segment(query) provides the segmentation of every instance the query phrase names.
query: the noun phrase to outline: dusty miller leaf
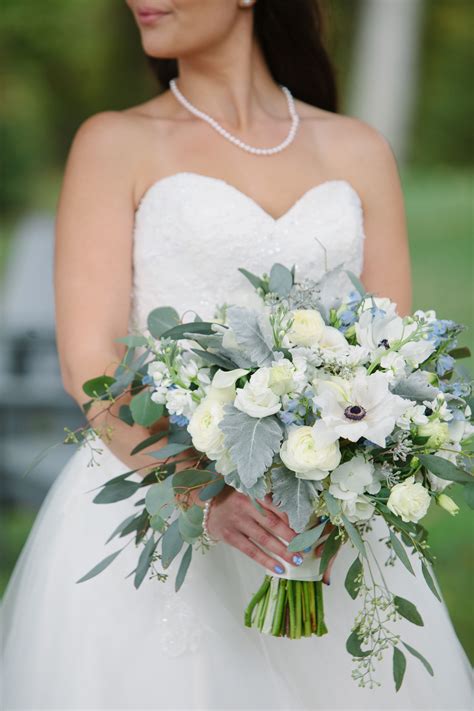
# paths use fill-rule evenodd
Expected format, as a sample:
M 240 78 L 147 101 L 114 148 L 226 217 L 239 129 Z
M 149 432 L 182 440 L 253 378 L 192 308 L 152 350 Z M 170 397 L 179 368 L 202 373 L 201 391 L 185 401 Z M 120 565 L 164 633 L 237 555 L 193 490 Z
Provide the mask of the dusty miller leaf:
M 235 465 L 242 484 L 246 487 L 252 487 L 271 465 L 275 454 L 279 451 L 282 437 L 282 430 L 277 419 L 273 416 L 262 418 L 253 418 L 229 404 L 225 409 L 225 414 L 219 426 L 224 433 L 225 446 L 229 450 L 232 461 Z
M 267 334 L 263 320 L 258 313 L 252 310 L 241 307 L 233 306 L 228 309 L 227 314 L 228 323 L 235 336 L 237 342 L 244 351 L 244 355 L 248 357 L 258 366 L 265 366 L 270 364 L 273 359 L 271 332 Z
M 282 466 L 272 470 L 272 497 L 274 504 L 282 509 L 288 516 L 290 525 L 297 533 L 301 532 L 305 528 L 314 509 L 314 500 L 318 498 L 318 491 L 313 481 L 297 478 L 294 473 Z

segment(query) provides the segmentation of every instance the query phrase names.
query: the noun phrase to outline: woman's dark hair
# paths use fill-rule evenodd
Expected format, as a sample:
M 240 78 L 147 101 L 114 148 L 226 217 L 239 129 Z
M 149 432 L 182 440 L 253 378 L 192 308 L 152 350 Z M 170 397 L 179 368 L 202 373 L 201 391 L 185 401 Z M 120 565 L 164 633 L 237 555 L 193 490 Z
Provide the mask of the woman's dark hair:
M 271 73 L 275 81 L 288 87 L 295 98 L 320 108 L 334 112 L 338 111 L 338 101 L 336 81 L 333 67 L 323 41 L 323 14 L 318 0 L 257 0 L 253 10 L 254 14 L 254 30 Z M 161 86 L 167 88 L 171 79 L 178 75 L 177 60 L 148 57 L 149 63 Z

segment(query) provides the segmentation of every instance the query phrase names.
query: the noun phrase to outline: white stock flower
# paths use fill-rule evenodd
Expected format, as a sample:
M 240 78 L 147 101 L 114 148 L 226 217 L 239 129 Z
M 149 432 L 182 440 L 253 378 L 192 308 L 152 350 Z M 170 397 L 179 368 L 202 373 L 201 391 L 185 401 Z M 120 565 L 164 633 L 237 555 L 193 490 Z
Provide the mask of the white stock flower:
M 290 314 L 293 319 L 292 326 L 286 334 L 291 346 L 305 346 L 310 347 L 316 345 L 319 341 L 326 327 L 325 323 L 319 311 L 312 309 L 300 309 L 293 311 Z
M 289 431 L 288 438 L 284 441 L 280 451 L 280 457 L 287 468 L 295 472 L 298 478 L 313 480 L 322 480 L 339 464 L 341 456 L 338 443 L 331 440 L 322 424 L 317 428 L 308 426 L 294 427 Z
M 200 451 L 205 452 L 210 459 L 218 459 L 224 453 L 224 433 L 219 429 L 219 424 L 223 417 L 224 413 L 224 404 L 213 398 L 206 397 L 199 405 L 194 412 L 187 427 L 187 429 L 190 434 L 195 448 Z
M 196 408 L 196 403 L 194 402 L 190 391 L 180 388 L 172 388 L 167 391 L 166 402 L 166 406 L 169 414 L 181 415 L 189 419 Z
M 404 522 L 417 522 L 425 516 L 430 505 L 431 498 L 426 488 L 419 482 L 415 482 L 414 476 L 411 476 L 404 481 L 396 485 L 391 489 L 389 498 L 387 502 L 387 507 L 396 515 L 400 516 Z
M 281 409 L 281 403 L 279 397 L 274 393 L 270 387 L 270 368 L 263 367 L 256 371 L 243 388 L 238 389 L 234 404 L 236 408 L 252 417 L 260 418 L 274 414 Z
M 326 425 L 333 433 L 335 438 L 344 437 L 356 443 L 362 436 L 381 447 L 385 446 L 386 439 L 394 429 L 396 421 L 413 402 L 402 398 L 391 393 L 388 387 L 388 379 L 385 374 L 378 372 L 371 375 L 359 373 L 350 381 L 318 381 L 315 402 L 321 411 L 321 416 Z
M 331 474 L 331 483 L 329 489 L 330 493 L 335 497 L 342 500 L 353 500 L 359 495 L 366 493 L 376 494 L 380 489 L 381 484 L 375 473 L 374 465 L 370 461 L 366 461 L 362 455 L 357 455 L 350 460 L 338 466 Z
M 409 431 L 412 424 L 421 425 L 428 423 L 428 418 L 425 413 L 425 405 L 410 405 L 405 411 L 397 420 L 397 426 L 404 431 Z
M 337 329 L 330 326 L 326 326 L 322 333 L 318 343 L 319 347 L 324 351 L 328 351 L 337 354 L 347 354 L 350 349 L 350 345 L 344 335 Z

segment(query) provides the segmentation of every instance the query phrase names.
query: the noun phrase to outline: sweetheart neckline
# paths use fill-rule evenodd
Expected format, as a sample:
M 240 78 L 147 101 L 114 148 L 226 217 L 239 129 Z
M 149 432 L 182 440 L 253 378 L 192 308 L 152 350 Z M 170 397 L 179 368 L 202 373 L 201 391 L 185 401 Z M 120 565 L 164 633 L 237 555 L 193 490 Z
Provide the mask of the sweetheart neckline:
M 136 217 L 155 189 L 161 186 L 162 184 L 179 177 L 189 176 L 210 181 L 224 186 L 245 200 L 259 210 L 268 220 L 269 218 L 275 226 L 289 216 L 293 211 L 299 205 L 312 194 L 317 192 L 326 187 L 337 184 L 343 184 L 348 187 L 356 198 L 359 205 L 362 210 L 362 201 L 359 193 L 351 183 L 346 179 L 329 179 L 310 187 L 295 200 L 284 213 L 277 217 L 268 212 L 265 208 L 252 197 L 224 179 L 191 171 L 179 171 L 158 179 L 153 182 L 145 191 L 142 195 L 134 212 Z

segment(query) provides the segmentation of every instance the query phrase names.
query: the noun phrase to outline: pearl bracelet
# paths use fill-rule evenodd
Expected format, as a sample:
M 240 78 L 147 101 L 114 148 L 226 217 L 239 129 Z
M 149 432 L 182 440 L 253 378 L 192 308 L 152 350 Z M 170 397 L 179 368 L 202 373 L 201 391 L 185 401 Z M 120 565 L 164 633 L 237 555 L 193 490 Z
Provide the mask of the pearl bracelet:
M 202 520 L 203 537 L 204 541 L 209 545 L 213 545 L 219 542 L 219 541 L 211 537 L 207 527 L 207 522 L 209 514 L 210 509 L 213 499 L 207 500 L 203 509 L 203 522 Z

